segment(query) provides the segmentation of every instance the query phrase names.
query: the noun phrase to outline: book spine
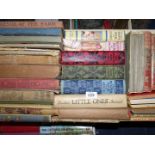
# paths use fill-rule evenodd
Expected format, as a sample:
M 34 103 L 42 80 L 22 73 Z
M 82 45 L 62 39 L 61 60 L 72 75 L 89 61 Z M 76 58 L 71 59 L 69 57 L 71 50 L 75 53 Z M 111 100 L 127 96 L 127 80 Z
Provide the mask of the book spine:
M 149 32 L 144 32 L 144 43 L 145 59 L 146 60 L 145 63 L 144 73 L 145 71 L 144 76 L 144 91 L 151 91 L 151 58 L 152 60 L 151 56 L 152 58 L 151 53 L 151 44 L 152 40 L 151 42 L 152 34 Z
M 69 120 L 73 122 L 75 122 L 81 120 L 86 120 L 90 122 L 96 120 L 94 121 L 103 120 L 129 120 L 128 108 L 110 108 L 106 109 L 102 108 L 62 108 L 64 109 L 59 109 L 59 112 L 56 118 L 52 117 L 52 120 L 57 122 L 60 121 Z
M 15 43 L 19 43 L 17 44 L 22 43 L 28 43 L 32 44 L 37 43 L 39 44 L 40 43 L 44 44 L 43 43 L 47 44 L 50 43 L 61 43 L 62 41 L 62 37 L 58 36 L 0 36 L 0 44 L 5 44 L 3 43 L 7 44 L 12 43 L 12 44 Z
M 34 133 L 39 134 L 40 133 L 40 129 L 39 126 L 34 126 L 30 125 L 32 126 L 28 125 L 0 125 L 0 134 L 6 134 L 4 135 L 9 134 L 18 134 L 22 133 L 20 134 L 30 133 Z
M 151 40 L 152 38 L 151 42 L 152 40 L 151 47 L 151 53 L 152 57 L 151 64 L 151 89 L 154 90 L 155 90 L 155 37 L 153 34 Z
M 54 110 L 50 108 L 36 108 L 22 107 L 10 107 L 12 106 L 8 107 L 1 107 L 0 105 L 0 113 L 3 114 L 27 114 L 42 115 L 53 115 L 55 114 L 55 110 Z
M 46 28 L 45 29 L 39 28 L 38 29 L 34 28 L 25 29 L 23 28 L 0 28 L 0 35 L 9 36 L 9 35 L 14 36 L 12 35 L 19 36 L 17 35 L 22 36 L 30 36 L 28 35 L 33 36 L 62 36 L 62 30 L 57 28 L 54 29 L 50 28 L 52 29 Z
M 124 41 L 125 39 L 125 34 L 124 30 L 108 30 L 107 33 L 107 41 Z
M 7 105 L 9 103 L 32 103 L 49 104 L 53 104 L 53 100 L 54 96 L 53 92 L 49 91 L 41 91 L 35 90 L 37 91 L 31 90 L 0 90 L 0 103 L 4 104 L 6 101 Z
M 62 66 L 62 74 L 61 78 L 64 79 L 124 79 L 125 75 L 125 69 L 123 65 L 121 66 Z
M 41 55 L 43 56 L 35 55 L 11 55 L 11 51 L 10 50 L 10 55 L 0 55 L 0 64 L 21 64 L 21 65 L 23 64 L 38 65 L 36 64 L 41 65 L 58 65 L 59 63 L 59 55 L 55 56 L 49 56 Z M 42 50 L 40 53 L 42 52 L 43 54 Z M 25 51 L 28 52 L 30 51 Z
M 0 88 L 3 89 L 25 89 L 42 90 L 59 90 L 60 88 L 59 84 L 59 80 L 53 79 L 33 79 L 17 78 L 0 78 Z
M 67 94 L 63 95 L 55 95 L 54 98 L 54 106 L 60 108 L 120 108 L 127 107 L 127 98 L 125 94 L 109 94 L 111 95 L 103 94 L 99 94 L 93 98 L 90 97 L 90 98 L 86 95 L 81 95 L 83 94 L 77 95 L 78 94 L 74 95 Z
M 66 51 L 125 51 L 125 47 L 124 42 L 96 42 L 88 41 L 90 42 L 86 41 L 88 42 L 83 41 L 79 41 L 71 40 L 63 39 L 64 49 Z
M 125 81 L 126 80 L 61 80 L 61 94 L 85 94 L 87 92 L 97 92 L 99 94 L 124 94 L 126 92 Z
M 0 122 L 51 122 L 51 116 L 49 115 L 22 115 L 18 114 L 20 115 L 16 114 L 0 114 Z
M 63 22 L 59 21 L 47 21 L 49 22 L 45 21 L 41 21 L 43 22 L 39 21 L 34 21 L 18 22 L 12 21 L 14 22 L 10 21 L 9 22 L 7 21 L 3 22 L 0 22 L 0 28 L 63 28 Z
M 41 126 L 40 129 L 40 134 L 44 134 L 57 135 L 79 135 L 83 134 L 87 135 L 91 135 L 95 134 L 95 129 L 94 127 L 84 126 L 63 126 L 57 125 L 59 126 Z
M 64 51 L 62 52 L 61 53 L 61 64 L 66 65 L 124 65 L 125 63 L 125 52 L 119 51 L 92 51 L 94 52 L 86 51 Z
M 90 41 L 106 41 L 106 31 L 104 30 L 65 30 L 65 39 L 71 40 L 75 40 Z
M 60 72 L 60 66 L 54 65 L 0 65 L 0 78 L 57 78 L 59 76 Z

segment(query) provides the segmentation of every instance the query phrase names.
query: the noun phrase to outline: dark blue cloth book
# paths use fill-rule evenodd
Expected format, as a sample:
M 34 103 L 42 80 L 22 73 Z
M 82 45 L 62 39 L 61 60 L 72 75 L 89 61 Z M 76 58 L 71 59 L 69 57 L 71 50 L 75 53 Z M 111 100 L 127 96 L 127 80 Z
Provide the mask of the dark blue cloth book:
M 122 94 L 126 93 L 126 91 L 125 80 L 61 80 L 61 94 L 85 94 L 87 92 L 97 92 L 99 94 Z

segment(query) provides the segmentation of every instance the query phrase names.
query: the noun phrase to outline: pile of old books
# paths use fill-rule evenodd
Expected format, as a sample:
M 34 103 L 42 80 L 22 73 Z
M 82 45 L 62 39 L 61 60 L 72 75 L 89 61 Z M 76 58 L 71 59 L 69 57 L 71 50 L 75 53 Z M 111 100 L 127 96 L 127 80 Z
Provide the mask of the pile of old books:
M 114 30 L 109 31 L 103 30 L 65 30 L 64 47 L 64 51 L 61 52 L 61 62 L 62 66 L 61 85 L 61 95 L 55 96 L 55 107 L 64 108 L 64 110 L 69 111 L 70 109 L 70 115 L 69 117 L 75 121 L 80 120 L 88 121 L 90 122 L 95 120 L 95 122 L 100 121 L 111 121 L 128 120 L 129 118 L 128 114 L 126 93 L 125 74 L 125 68 L 126 56 L 125 47 L 124 43 L 125 35 L 124 31 Z
M 51 21 L 47 22 L 37 21 L 28 21 L 24 22 L 0 22 L 0 121 L 17 121 L 26 122 L 24 121 L 33 122 L 51 122 L 51 110 L 54 100 L 54 93 L 59 93 L 59 81 L 60 69 L 59 60 L 60 50 L 62 49 L 63 27 L 63 23 L 59 21 Z
M 127 70 L 126 68 L 128 80 L 127 81 L 128 86 L 127 87 L 129 104 L 131 108 L 131 120 L 136 121 L 154 121 L 155 119 L 155 92 L 152 90 L 155 90 L 155 35 L 150 31 L 135 31 L 137 30 L 130 32 L 127 36 L 127 41 L 126 39 L 128 57 Z

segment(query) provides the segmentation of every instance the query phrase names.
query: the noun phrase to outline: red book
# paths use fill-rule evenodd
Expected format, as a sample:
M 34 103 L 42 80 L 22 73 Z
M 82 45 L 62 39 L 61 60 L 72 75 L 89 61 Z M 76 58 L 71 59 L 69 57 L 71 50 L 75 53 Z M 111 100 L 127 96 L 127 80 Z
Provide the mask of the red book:
M 0 134 L 40 134 L 40 126 L 35 126 L 21 125 L 0 125 Z
M 59 90 L 59 80 L 53 79 L 33 79 L 17 78 L 0 78 L 0 88 L 3 89 L 26 89 L 43 90 Z
M 62 52 L 61 53 L 61 64 L 64 65 L 124 65 L 125 63 L 125 52 L 123 51 L 75 51 L 64 51 Z

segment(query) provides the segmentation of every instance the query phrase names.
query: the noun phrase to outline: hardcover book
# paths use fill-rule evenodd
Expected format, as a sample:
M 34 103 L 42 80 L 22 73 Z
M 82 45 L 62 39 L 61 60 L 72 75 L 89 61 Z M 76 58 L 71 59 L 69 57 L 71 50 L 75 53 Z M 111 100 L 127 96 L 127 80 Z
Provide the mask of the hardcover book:
M 63 39 L 64 49 L 66 51 L 123 51 L 125 50 L 124 43 L 125 42 L 106 42 L 90 41 L 81 41 L 71 40 Z
M 26 29 L 28 28 L 24 29 L 26 28 L 0 28 L 0 35 L 7 36 L 60 36 L 64 35 L 62 33 L 62 29 L 54 28 L 32 28 Z
M 119 66 L 84 66 L 80 65 L 82 66 L 62 66 L 62 73 L 61 78 L 64 79 L 124 79 L 125 77 L 125 67 L 123 65 Z
M 53 104 L 54 93 L 51 91 L 44 91 L 34 90 L 36 91 L 32 90 L 0 90 L 0 103 L 5 104 L 5 103 L 10 104 L 8 103 L 13 104 L 23 103 L 28 104 L 36 104 L 34 103 L 43 104 Z
M 62 37 L 58 36 L 0 36 L 0 44 L 5 44 L 3 43 L 8 44 L 10 43 L 11 44 L 15 43 L 13 44 L 20 43 L 29 43 L 33 44 L 36 43 L 34 44 L 39 43 L 47 43 L 45 44 L 50 43 L 48 44 L 53 43 L 61 43 L 62 41 Z
M 97 92 L 99 94 L 124 94 L 126 92 L 125 89 L 125 80 L 61 80 L 61 94 L 85 94 L 87 92 Z
M 14 21 L 6 21 L 2 22 L 1 20 L 0 24 L 0 28 L 63 28 L 63 22 L 59 21 L 18 21 L 20 22 Z
M 127 106 L 127 96 L 124 94 L 99 94 L 95 97 L 92 98 L 86 95 L 82 94 L 78 95 L 79 94 L 74 95 L 70 94 L 64 94 L 62 95 L 55 95 L 54 98 L 54 105 L 55 107 L 64 108 L 126 108 Z
M 52 78 L 50 79 L 59 77 L 60 71 L 60 66 L 56 65 L 0 65 L 0 78 Z
M 28 79 L 24 78 L 0 78 L 0 88 L 3 89 L 16 89 L 16 90 L 20 89 L 24 89 L 41 90 L 49 90 L 58 91 L 60 88 L 59 84 L 59 80 L 53 79 L 37 79 L 39 78 L 35 79 L 29 78 Z
M 61 64 L 66 65 L 124 65 L 125 63 L 125 52 L 123 51 L 92 51 L 94 52 L 86 51 L 62 51 L 61 54 Z
M 18 64 L 23 65 L 29 64 L 32 65 L 58 65 L 59 63 L 59 55 L 55 56 L 49 56 L 41 55 L 43 56 L 37 55 L 0 55 L 0 64 L 15 64 L 20 65 Z
M 51 122 L 51 116 L 49 115 L 26 115 L 20 114 L 22 115 L 18 114 L 0 114 L 0 122 Z
M 71 40 L 75 40 L 90 41 L 106 41 L 106 31 L 104 30 L 65 30 L 65 39 Z

